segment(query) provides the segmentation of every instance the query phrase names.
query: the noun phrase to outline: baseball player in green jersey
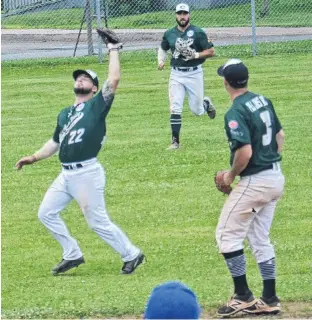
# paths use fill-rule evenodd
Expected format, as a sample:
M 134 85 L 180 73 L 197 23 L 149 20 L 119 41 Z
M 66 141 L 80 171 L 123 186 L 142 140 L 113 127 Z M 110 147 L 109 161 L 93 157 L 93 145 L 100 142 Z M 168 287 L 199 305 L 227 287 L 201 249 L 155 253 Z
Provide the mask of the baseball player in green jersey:
M 231 59 L 218 69 L 218 74 L 224 78 L 224 85 L 232 101 L 232 105 L 225 115 L 225 130 L 228 138 L 231 154 L 230 163 L 232 168 L 223 175 L 223 183 L 229 187 L 233 182 L 236 176 L 240 176 L 239 182 L 231 192 L 223 207 L 216 231 L 216 238 L 220 252 L 224 257 L 234 282 L 234 294 L 228 303 L 217 311 L 220 316 L 229 316 L 241 311 L 254 314 L 266 313 L 271 314 L 280 312 L 280 305 L 275 288 L 275 253 L 269 237 L 270 230 L 277 202 L 282 195 L 284 186 L 284 177 L 280 168 L 281 154 L 284 138 L 284 133 L 271 101 L 262 95 L 248 91 L 247 86 L 249 76 L 247 67 L 239 59 Z M 247 284 L 246 275 L 246 262 L 243 243 L 246 237 L 257 262 L 263 281 L 263 291 L 260 299 L 255 299 Z
M 53 137 L 38 151 L 32 155 L 20 159 L 16 164 L 16 168 L 20 169 L 24 166 L 49 157 L 59 151 L 59 158 L 62 165 L 62 170 L 60 174 L 52 184 L 46 193 L 39 210 L 38 216 L 41 221 L 63 248 L 63 257 L 60 263 L 51 270 L 54 275 L 65 272 L 70 269 L 76 267 L 85 262 L 80 248 L 77 242 L 70 234 L 64 222 L 60 217 L 60 213 L 73 199 L 77 201 L 84 215 L 89 227 L 94 231 L 107 243 L 120 254 L 123 261 L 122 274 L 130 274 L 143 262 L 144 256 L 140 249 L 133 245 L 121 229 L 110 220 L 106 207 L 104 197 L 105 173 L 103 168 L 96 158 L 105 140 L 106 132 L 106 117 L 112 105 L 120 77 L 119 51 L 121 44 L 114 44 L 108 43 L 109 59 L 108 78 L 97 95 L 99 81 L 97 75 L 92 70 L 77 70 L 73 72 L 75 101 L 73 105 L 62 110 L 58 115 L 56 127 Z
M 213 45 L 207 38 L 207 36 L 203 29 L 190 24 L 190 10 L 188 5 L 181 3 L 176 6 L 176 18 L 177 26 L 165 32 L 160 46 L 158 50 L 158 69 L 163 70 L 167 56 L 167 51 L 170 50 L 172 54 L 171 61 L 171 72 L 169 82 L 170 123 L 171 124 L 172 138 L 169 150 L 174 150 L 180 148 L 180 132 L 182 121 L 182 113 L 185 93 L 188 94 L 189 107 L 194 114 L 199 116 L 207 113 L 212 120 L 216 115 L 216 110 L 209 97 L 204 97 L 204 86 L 202 65 L 207 58 L 214 56 L 215 52 Z

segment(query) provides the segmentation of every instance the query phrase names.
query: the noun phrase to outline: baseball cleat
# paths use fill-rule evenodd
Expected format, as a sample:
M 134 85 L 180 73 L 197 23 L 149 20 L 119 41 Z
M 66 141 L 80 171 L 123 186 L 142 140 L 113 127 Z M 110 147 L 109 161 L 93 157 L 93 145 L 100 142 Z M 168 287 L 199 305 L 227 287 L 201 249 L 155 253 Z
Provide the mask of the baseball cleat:
M 79 258 L 74 260 L 69 260 L 61 259 L 63 260 L 52 269 L 52 274 L 55 275 L 60 274 L 58 273 L 63 273 L 73 268 L 77 267 L 81 264 L 85 263 L 84 257 L 83 256 Z
M 210 119 L 214 119 L 216 116 L 216 109 L 212 102 L 211 98 L 209 97 L 204 97 L 204 103 L 203 101 L 205 111 L 206 111 Z
M 132 274 L 139 265 L 144 261 L 145 257 L 143 253 L 141 251 L 138 256 L 134 259 L 130 261 L 124 262 L 124 264 L 122 268 L 120 273 L 123 274 Z
M 233 296 L 228 302 L 226 305 L 218 309 L 217 313 L 219 316 L 226 317 L 233 315 L 240 311 L 243 311 L 248 308 L 253 306 L 257 301 L 250 290 L 244 295 L 242 295 L 234 294 Z
M 180 145 L 178 144 L 180 143 L 174 142 L 172 144 L 171 143 L 167 149 L 168 150 L 174 150 L 179 149 Z
M 250 314 L 257 314 L 255 315 L 264 314 L 271 314 L 271 315 L 280 313 L 281 309 L 279 297 L 274 296 L 270 298 L 262 298 L 264 297 L 259 298 L 255 304 L 248 308 L 244 310 L 243 311 Z

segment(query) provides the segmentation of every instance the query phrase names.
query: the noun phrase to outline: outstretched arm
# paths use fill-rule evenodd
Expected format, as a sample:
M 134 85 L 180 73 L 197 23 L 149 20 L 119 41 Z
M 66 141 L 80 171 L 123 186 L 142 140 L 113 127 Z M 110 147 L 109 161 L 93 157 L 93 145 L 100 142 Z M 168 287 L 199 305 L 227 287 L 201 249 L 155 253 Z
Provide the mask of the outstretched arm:
M 108 76 L 107 80 L 104 84 L 102 90 L 102 95 L 107 94 L 107 90 L 108 91 L 113 94 L 114 94 L 118 86 L 120 79 L 120 66 L 119 53 L 118 49 L 111 48 L 113 49 L 109 49 L 109 57 Z
M 51 156 L 57 152 L 59 148 L 59 144 L 57 143 L 52 139 L 50 139 L 45 143 L 41 149 L 33 154 L 34 155 L 24 157 L 19 160 L 16 164 L 15 166 L 19 171 L 25 165 L 29 165 L 41 160 L 47 158 Z
M 119 50 L 122 49 L 122 44 L 118 35 L 114 31 L 107 29 L 97 29 L 98 34 L 106 45 L 108 50 L 109 58 L 108 77 L 104 84 L 102 88 L 102 95 L 106 101 L 108 97 L 110 98 L 115 92 L 117 88 L 120 78 L 120 67 L 119 54 Z

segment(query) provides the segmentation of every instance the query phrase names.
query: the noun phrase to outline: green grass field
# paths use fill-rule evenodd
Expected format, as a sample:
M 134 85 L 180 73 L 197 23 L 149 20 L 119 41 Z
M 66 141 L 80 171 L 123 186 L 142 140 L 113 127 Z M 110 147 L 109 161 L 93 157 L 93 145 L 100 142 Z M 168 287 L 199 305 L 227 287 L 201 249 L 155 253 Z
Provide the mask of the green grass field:
M 262 17 L 261 13 L 263 9 L 263 0 L 257 0 L 256 4 L 257 26 L 303 27 L 312 26 L 312 0 L 306 0 L 297 3 L 293 0 L 270 0 L 270 7 L 269 15 Z M 10 29 L 19 28 L 52 28 L 79 29 L 83 13 L 83 9 L 64 9 L 59 10 L 30 13 L 2 18 L 2 26 Z M 226 7 L 192 11 L 192 23 L 201 27 L 222 27 L 251 26 L 251 11 L 250 4 L 243 4 Z M 175 17 L 173 11 L 163 11 L 116 17 L 108 17 L 107 21 L 110 28 L 130 28 L 144 28 L 166 28 L 171 27 Z M 96 22 L 94 18 L 94 27 L 96 27 Z
M 214 316 L 215 309 L 232 295 L 232 281 L 222 258 L 217 251 L 214 236 L 219 213 L 225 198 L 215 190 L 213 179 L 215 171 L 228 167 L 228 148 L 223 129 L 223 116 L 230 104 L 221 79 L 216 74 L 216 70 L 229 56 L 239 56 L 239 49 L 219 49 L 218 56 L 205 63 L 205 90 L 213 99 L 218 109 L 216 120 L 193 116 L 186 105 L 183 115 L 182 148 L 176 152 L 165 151 L 170 139 L 167 91 L 169 68 L 161 72 L 156 70 L 155 58 L 148 53 L 139 55 L 122 53 L 122 78 L 113 107 L 108 117 L 108 140 L 98 158 L 107 170 L 106 200 L 111 217 L 146 254 L 148 261 L 132 276 L 119 276 L 122 263 L 118 256 L 89 229 L 77 205 L 73 202 L 62 214 L 72 234 L 78 239 L 87 262 L 69 275 L 53 277 L 49 269 L 61 259 L 61 249 L 37 219 L 37 211 L 46 190 L 61 169 L 56 156 L 17 172 L 13 166 L 20 156 L 33 153 L 52 135 L 57 115 L 61 108 L 73 103 L 71 72 L 77 68 L 93 68 L 104 81 L 107 64 L 98 64 L 95 59 L 78 59 L 2 63 L 2 318 L 68 318 L 141 317 L 148 296 L 154 286 L 168 280 L 181 280 L 195 290 L 206 315 Z M 278 205 L 271 235 L 277 254 L 277 289 L 284 306 L 283 317 L 311 317 L 312 280 L 311 247 L 312 222 L 311 211 L 312 187 L 311 152 L 312 138 L 310 124 L 312 117 L 311 105 L 312 53 L 268 55 L 243 58 L 251 71 L 250 90 L 263 93 L 272 99 L 286 133 L 286 139 L 282 165 L 286 178 L 285 195 Z M 261 279 L 250 251 L 247 246 L 248 272 L 249 285 L 258 297 L 261 293 Z

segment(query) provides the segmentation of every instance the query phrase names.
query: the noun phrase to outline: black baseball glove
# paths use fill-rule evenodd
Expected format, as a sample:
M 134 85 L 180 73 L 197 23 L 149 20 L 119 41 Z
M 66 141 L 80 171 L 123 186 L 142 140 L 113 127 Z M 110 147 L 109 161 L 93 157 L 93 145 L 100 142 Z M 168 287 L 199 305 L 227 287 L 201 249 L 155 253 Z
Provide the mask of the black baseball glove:
M 109 51 L 114 50 L 118 50 L 122 49 L 122 43 L 120 43 L 120 39 L 119 38 L 115 32 L 109 29 L 96 29 L 98 34 L 106 45 Z

